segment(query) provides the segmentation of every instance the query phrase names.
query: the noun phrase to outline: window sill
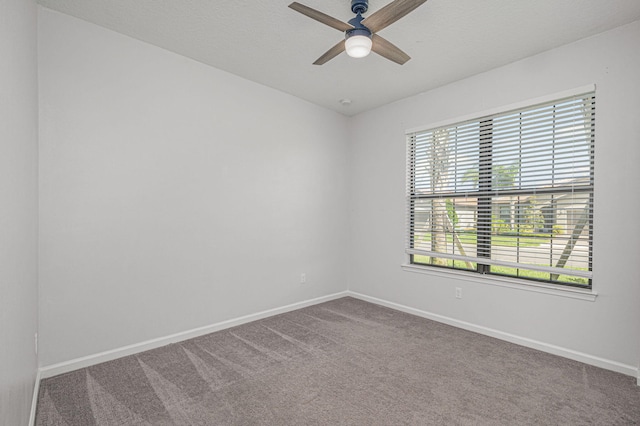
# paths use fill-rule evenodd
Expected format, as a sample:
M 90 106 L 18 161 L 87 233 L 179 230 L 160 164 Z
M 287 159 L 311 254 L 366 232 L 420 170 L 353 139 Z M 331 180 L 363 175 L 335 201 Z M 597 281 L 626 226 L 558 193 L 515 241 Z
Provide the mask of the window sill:
M 401 266 L 404 271 L 457 279 L 481 284 L 485 284 L 497 286 L 558 296 L 594 302 L 597 297 L 597 293 L 591 290 L 560 286 L 551 284 L 538 283 L 515 279 L 490 275 L 484 275 L 456 270 L 437 268 L 412 264 L 402 264 Z

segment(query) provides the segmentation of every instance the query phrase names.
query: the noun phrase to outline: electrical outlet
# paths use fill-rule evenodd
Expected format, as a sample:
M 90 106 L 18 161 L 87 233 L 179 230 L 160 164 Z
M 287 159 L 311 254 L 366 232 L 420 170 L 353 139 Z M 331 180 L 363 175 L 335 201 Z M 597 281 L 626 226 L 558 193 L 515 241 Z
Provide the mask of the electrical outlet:
M 300 283 L 302 284 L 306 283 L 306 274 L 304 273 L 302 273 L 300 277 Z
M 462 297 L 462 289 L 460 287 L 456 287 L 455 290 L 455 297 L 459 299 L 463 298 Z

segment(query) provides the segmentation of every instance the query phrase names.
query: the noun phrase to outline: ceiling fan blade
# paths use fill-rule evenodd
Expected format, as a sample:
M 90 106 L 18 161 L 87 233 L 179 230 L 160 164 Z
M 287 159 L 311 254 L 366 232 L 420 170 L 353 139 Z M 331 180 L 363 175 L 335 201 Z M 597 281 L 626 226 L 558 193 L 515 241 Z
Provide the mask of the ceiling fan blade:
M 395 22 L 409 13 L 427 1 L 428 0 L 395 0 L 375 12 L 363 20 L 362 23 L 374 33 L 383 29 Z
M 322 65 L 335 57 L 344 51 L 345 51 L 345 40 L 341 40 L 341 41 L 326 52 L 312 64 L 316 65 Z
M 348 30 L 353 29 L 353 26 L 323 13 L 307 6 L 301 4 L 297 2 L 293 2 L 288 7 L 311 18 L 331 27 L 343 32 Z
M 385 39 L 374 33 L 372 39 L 373 43 L 372 46 L 372 50 L 376 53 L 392 61 L 401 65 L 407 62 L 410 58 L 407 54 L 397 47 Z

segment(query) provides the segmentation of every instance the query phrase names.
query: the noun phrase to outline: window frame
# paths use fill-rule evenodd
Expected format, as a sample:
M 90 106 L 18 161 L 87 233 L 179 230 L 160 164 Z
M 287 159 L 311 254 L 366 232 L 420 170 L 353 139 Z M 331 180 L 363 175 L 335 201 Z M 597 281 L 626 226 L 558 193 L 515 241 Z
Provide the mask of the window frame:
M 567 91 L 498 108 L 406 131 L 408 152 L 407 153 L 407 209 L 408 213 L 407 226 L 407 245 L 408 263 L 403 265 L 403 269 L 415 272 L 438 272 L 447 275 L 453 272 L 475 279 L 477 278 L 505 283 L 527 284 L 538 288 L 568 290 L 572 292 L 596 294 L 593 288 L 593 227 L 594 157 L 594 128 L 592 122 L 590 143 L 591 159 L 589 176 L 591 189 L 585 190 L 589 197 L 587 203 L 590 207 L 588 243 L 588 275 L 588 285 L 563 282 L 552 281 L 554 276 L 553 267 L 549 267 L 550 280 L 539 280 L 520 276 L 504 275 L 490 272 L 490 265 L 499 265 L 500 262 L 476 263 L 476 268 L 471 270 L 462 268 L 426 264 L 414 261 L 414 256 L 419 254 L 410 251 L 413 246 L 411 231 L 414 219 L 415 205 L 409 193 L 411 182 L 415 182 L 415 153 L 410 152 L 410 137 L 416 133 L 432 131 L 442 128 L 457 126 L 470 122 L 478 122 L 483 129 L 478 136 L 479 145 L 479 164 L 492 166 L 492 161 L 480 161 L 482 154 L 492 156 L 492 147 L 483 151 L 483 145 L 492 143 L 492 120 L 519 110 L 533 110 L 543 104 L 558 103 L 568 98 L 579 98 L 585 96 L 593 96 L 595 104 L 595 85 L 589 85 Z M 472 257 L 476 260 L 487 258 L 491 260 L 491 232 L 496 223 L 492 218 L 492 213 L 499 204 L 492 201 L 491 195 L 477 198 L 478 207 L 487 204 L 490 208 L 478 208 L 476 221 L 477 233 L 477 254 Z M 484 183 L 478 178 L 478 193 L 491 193 L 490 183 L 485 179 Z M 491 170 L 478 169 L 478 176 L 487 173 L 491 177 Z M 545 216 L 542 225 L 545 230 L 550 223 Z M 561 193 L 563 189 L 558 190 L 550 189 L 549 193 Z M 554 199 L 552 194 L 550 208 L 553 208 Z M 447 258 L 455 260 L 456 256 L 450 256 Z M 556 136 L 552 141 L 555 147 Z M 521 209 L 522 205 L 518 204 L 516 208 Z M 521 219 L 512 219 L 513 223 Z M 483 188 L 482 184 L 490 186 Z M 536 188 L 531 191 L 536 194 Z M 519 213 L 512 213 L 518 217 Z

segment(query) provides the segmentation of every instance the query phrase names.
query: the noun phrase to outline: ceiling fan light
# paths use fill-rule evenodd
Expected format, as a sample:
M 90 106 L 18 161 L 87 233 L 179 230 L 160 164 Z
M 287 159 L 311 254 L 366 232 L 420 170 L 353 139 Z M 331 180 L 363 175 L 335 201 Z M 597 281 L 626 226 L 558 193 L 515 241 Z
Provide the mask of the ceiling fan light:
M 347 36 L 345 43 L 345 49 L 347 54 L 351 57 L 357 58 L 361 58 L 367 56 L 371 52 L 372 44 L 372 40 L 370 36 L 359 34 L 355 34 L 353 35 Z

